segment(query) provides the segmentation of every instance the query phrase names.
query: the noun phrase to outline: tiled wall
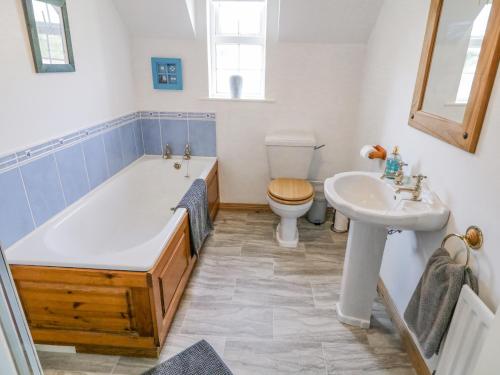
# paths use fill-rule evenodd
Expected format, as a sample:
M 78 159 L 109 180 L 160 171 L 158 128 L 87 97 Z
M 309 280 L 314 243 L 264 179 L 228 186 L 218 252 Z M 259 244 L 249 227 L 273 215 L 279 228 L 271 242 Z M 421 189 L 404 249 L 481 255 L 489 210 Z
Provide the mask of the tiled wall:
M 166 144 L 168 143 L 174 155 L 182 155 L 184 152 L 184 148 L 187 142 L 191 145 L 193 155 L 198 156 L 216 156 L 216 143 L 215 114 L 211 113 L 159 112 L 140 112 L 145 150 L 145 154 L 157 155 L 161 154 Z
M 186 113 L 138 112 L 23 150 L 0 158 L 0 243 L 7 247 L 26 235 L 134 161 L 145 154 L 160 155 L 167 142 L 171 147 L 174 154 L 183 154 L 185 143 L 190 143 L 193 155 L 200 156 L 216 156 L 215 131 L 215 115 L 210 113 Z

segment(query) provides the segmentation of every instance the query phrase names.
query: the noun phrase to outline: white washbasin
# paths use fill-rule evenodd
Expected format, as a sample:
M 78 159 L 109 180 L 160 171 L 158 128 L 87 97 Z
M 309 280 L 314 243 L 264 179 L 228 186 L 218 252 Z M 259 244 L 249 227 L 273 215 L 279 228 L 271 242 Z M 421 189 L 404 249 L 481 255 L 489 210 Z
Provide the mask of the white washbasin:
M 396 195 L 396 187 L 389 181 L 380 179 L 381 173 L 359 172 L 348 172 L 338 174 L 326 180 L 324 186 L 324 192 L 329 204 L 351 219 L 351 222 L 344 263 L 340 298 L 337 307 L 337 317 L 341 322 L 365 328 L 370 327 L 370 318 L 386 242 L 389 228 L 406 230 L 425 231 L 439 230 L 445 226 L 449 217 L 449 210 L 436 195 L 424 186 L 422 188 L 421 201 L 411 201 L 411 193 L 405 192 Z
M 440 200 L 437 195 L 424 187 L 422 193 L 422 201 L 409 201 L 409 193 L 395 194 L 396 187 L 391 183 L 380 178 L 380 173 L 360 172 L 347 172 L 338 174 L 325 181 L 325 195 L 330 204 L 345 215 L 353 220 L 374 224 L 397 229 L 421 231 L 429 231 L 441 229 L 446 225 L 449 215 L 449 210 Z

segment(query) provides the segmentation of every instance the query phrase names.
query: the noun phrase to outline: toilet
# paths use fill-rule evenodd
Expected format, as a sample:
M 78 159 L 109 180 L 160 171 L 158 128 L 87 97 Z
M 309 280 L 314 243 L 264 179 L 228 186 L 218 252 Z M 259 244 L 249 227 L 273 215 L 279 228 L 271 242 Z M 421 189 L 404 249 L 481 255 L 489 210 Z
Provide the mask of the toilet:
M 265 143 L 271 180 L 268 186 L 266 198 L 272 211 L 281 218 L 276 233 L 276 237 L 280 246 L 293 248 L 298 246 L 299 236 L 297 226 L 297 219 L 307 213 L 312 205 L 314 196 L 314 188 L 307 179 L 314 152 L 316 140 L 313 134 L 299 131 L 282 131 L 269 134 L 265 137 Z

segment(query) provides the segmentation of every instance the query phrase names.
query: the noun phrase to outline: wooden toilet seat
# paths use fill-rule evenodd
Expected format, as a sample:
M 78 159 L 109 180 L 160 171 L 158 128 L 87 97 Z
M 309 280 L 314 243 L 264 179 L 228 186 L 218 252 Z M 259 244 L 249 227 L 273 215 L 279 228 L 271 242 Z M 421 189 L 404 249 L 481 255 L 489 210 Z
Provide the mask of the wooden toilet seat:
M 279 178 L 270 182 L 268 189 L 268 196 L 277 203 L 288 205 L 299 205 L 307 203 L 314 198 L 314 188 L 308 181 L 300 179 L 284 178 Z

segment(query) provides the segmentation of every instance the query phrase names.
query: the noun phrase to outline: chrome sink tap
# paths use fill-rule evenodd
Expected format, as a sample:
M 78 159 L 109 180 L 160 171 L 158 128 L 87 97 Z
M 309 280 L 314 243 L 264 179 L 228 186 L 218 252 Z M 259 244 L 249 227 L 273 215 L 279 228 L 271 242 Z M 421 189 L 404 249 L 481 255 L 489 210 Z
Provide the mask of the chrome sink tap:
M 185 145 L 183 160 L 187 160 L 191 159 L 191 153 L 192 155 L 191 146 L 188 144 Z
M 412 177 L 416 179 L 416 183 L 414 187 L 401 187 L 395 190 L 395 194 L 399 194 L 403 192 L 409 192 L 413 195 L 411 200 L 416 201 L 421 201 L 422 185 L 423 180 L 427 178 L 428 177 L 420 174 Z
M 168 143 L 167 145 L 166 143 L 163 155 L 164 160 L 165 159 L 171 159 L 172 155 L 172 152 L 170 147 Z

